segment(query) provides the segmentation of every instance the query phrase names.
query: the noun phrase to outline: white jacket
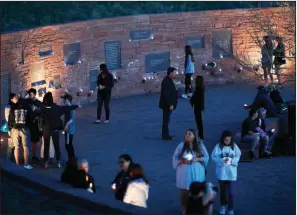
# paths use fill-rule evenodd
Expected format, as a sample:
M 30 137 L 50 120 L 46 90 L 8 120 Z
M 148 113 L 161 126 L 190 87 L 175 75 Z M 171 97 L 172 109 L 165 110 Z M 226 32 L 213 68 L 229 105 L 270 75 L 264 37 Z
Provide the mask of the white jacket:
M 128 184 L 126 192 L 123 200 L 125 203 L 134 205 L 140 207 L 147 208 L 147 206 L 146 202 L 148 198 L 149 189 L 149 185 L 146 183 L 145 183 L 143 179 L 138 179 L 133 181 L 132 181 Z

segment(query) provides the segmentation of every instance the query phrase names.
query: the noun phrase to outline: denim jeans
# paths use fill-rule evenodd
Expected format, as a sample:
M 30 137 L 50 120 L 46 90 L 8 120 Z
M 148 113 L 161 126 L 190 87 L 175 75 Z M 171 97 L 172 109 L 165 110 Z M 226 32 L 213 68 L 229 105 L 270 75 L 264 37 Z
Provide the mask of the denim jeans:
M 162 137 L 168 137 L 170 136 L 169 131 L 169 125 L 171 118 L 172 111 L 168 110 L 163 110 L 162 128 Z
M 252 151 L 256 151 L 255 150 L 258 145 L 260 141 L 260 135 L 257 133 L 251 133 L 253 134 L 248 134 L 242 137 L 241 140 L 242 141 L 246 142 L 250 142 L 252 145 L 250 150 Z
M 233 210 L 234 203 L 234 199 L 233 192 L 234 181 L 225 181 L 219 180 L 220 192 L 220 205 L 224 206 L 228 206 L 228 210 Z

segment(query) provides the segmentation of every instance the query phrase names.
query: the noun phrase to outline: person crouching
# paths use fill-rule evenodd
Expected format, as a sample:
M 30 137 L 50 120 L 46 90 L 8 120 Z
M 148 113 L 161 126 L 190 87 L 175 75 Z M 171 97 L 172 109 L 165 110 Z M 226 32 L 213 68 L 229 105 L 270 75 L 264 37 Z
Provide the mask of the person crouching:
M 129 183 L 128 184 L 126 192 L 123 200 L 125 203 L 134 205 L 140 207 L 147 208 L 147 204 L 146 202 L 148 199 L 149 188 L 149 184 L 144 175 L 144 173 L 142 167 L 138 164 L 134 164 L 131 169 L 130 175 L 131 179 Z

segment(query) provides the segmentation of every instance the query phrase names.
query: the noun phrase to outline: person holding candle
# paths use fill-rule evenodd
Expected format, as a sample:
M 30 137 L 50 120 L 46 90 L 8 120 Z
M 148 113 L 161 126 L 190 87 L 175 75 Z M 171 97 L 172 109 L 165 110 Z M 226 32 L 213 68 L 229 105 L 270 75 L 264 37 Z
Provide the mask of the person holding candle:
M 205 182 L 205 173 L 206 173 L 205 169 L 208 163 L 209 157 L 208 153 L 203 143 L 198 139 L 194 130 L 192 129 L 187 129 L 185 133 L 185 140 L 177 146 L 173 156 L 173 166 L 176 170 L 176 185 L 180 190 L 180 198 L 182 209 L 182 214 L 186 214 L 188 195 L 189 189 L 192 182 Z
M 132 159 L 130 155 L 126 154 L 122 154 L 119 158 L 119 162 L 121 170 L 116 176 L 112 183 L 111 187 L 114 192 L 115 190 L 115 198 L 118 200 L 123 201 L 123 199 L 125 195 L 128 183 L 130 180 L 130 173 L 132 165 L 134 164 Z
M 211 157 L 216 166 L 216 176 L 219 182 L 220 188 L 220 214 L 225 215 L 228 209 L 228 215 L 234 215 L 234 202 L 233 189 L 234 183 L 237 179 L 237 169 L 241 154 L 239 147 L 235 144 L 232 137 L 232 133 L 229 131 L 223 131 L 221 135 L 220 141 L 213 150 Z

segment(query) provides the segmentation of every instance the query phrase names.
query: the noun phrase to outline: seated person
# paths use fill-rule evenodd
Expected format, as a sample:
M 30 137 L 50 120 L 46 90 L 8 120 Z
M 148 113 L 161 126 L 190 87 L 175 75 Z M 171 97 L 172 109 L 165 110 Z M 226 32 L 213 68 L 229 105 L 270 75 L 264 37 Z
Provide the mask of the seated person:
M 124 196 L 126 192 L 128 182 L 130 181 L 130 174 L 131 166 L 133 165 L 133 161 L 130 155 L 126 154 L 123 154 L 119 156 L 119 165 L 121 170 L 118 173 L 115 178 L 112 182 L 112 190 L 115 191 L 115 198 L 118 200 L 123 201 Z
M 256 129 L 260 135 L 260 141 L 264 141 L 264 145 L 263 150 L 260 151 L 260 156 L 263 157 L 271 157 L 272 155 L 271 150 L 274 142 L 275 136 L 275 129 L 268 129 L 266 126 L 265 118 L 266 116 L 266 111 L 264 108 L 260 108 L 258 111 L 258 116 L 255 120 L 257 127 Z
M 269 92 L 265 87 L 261 86 L 259 87 L 258 88 L 258 92 L 256 96 L 252 105 L 248 106 L 245 107 L 248 109 L 252 109 L 255 111 L 256 111 L 262 107 L 266 109 L 267 111 L 267 117 L 275 117 L 276 115 L 276 108 L 273 102 L 269 96 Z
M 249 142 L 253 145 L 251 145 L 250 154 L 252 158 L 257 157 L 255 153 L 255 151 L 258 145 L 260 140 L 260 136 L 256 129 L 257 127 L 257 123 L 256 125 L 255 120 L 258 116 L 258 113 L 252 109 L 249 112 L 249 117 L 244 120 L 242 124 L 241 139 L 242 142 Z
M 208 183 L 194 182 L 190 185 L 189 195 L 187 205 L 186 214 L 189 215 L 211 215 L 213 211 L 213 201 L 216 195 L 217 189 L 218 188 L 214 187 L 212 183 Z
M 90 192 L 92 193 L 96 193 L 96 190 L 94 180 L 92 176 L 88 173 L 89 171 L 89 165 L 87 161 L 88 160 L 83 159 L 78 161 L 78 173 L 76 182 L 74 185 L 74 187 L 78 188 L 82 188 L 86 189 Z
M 126 192 L 124 197 L 123 202 L 134 205 L 140 207 L 147 208 L 147 204 L 146 201 L 148 200 L 149 186 L 148 182 L 145 177 L 144 174 L 142 167 L 138 164 L 133 164 L 131 168 L 130 175 L 130 180 L 128 184 Z
M 75 158 L 71 158 L 68 162 L 66 169 L 64 171 L 61 176 L 61 181 L 65 183 L 69 184 L 76 188 L 80 188 L 87 189 L 89 192 L 94 193 L 96 192 L 95 184 L 92 176 L 88 174 L 88 162 L 85 160 L 81 160 L 77 162 Z

